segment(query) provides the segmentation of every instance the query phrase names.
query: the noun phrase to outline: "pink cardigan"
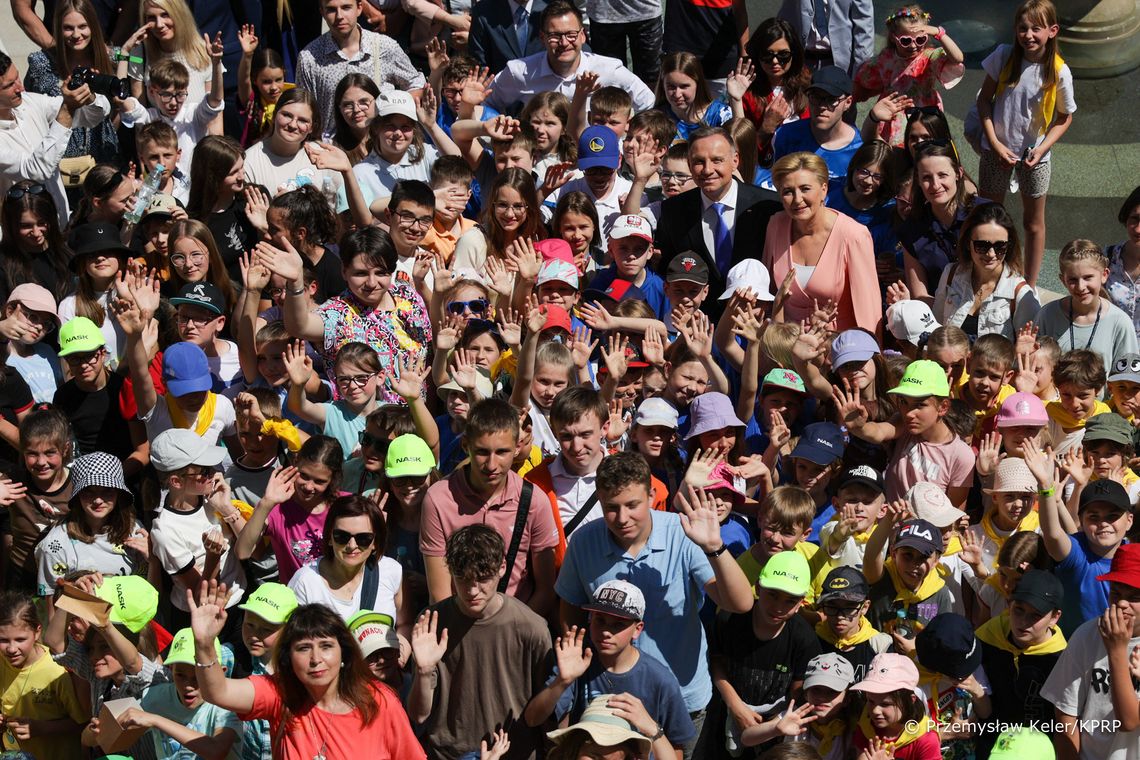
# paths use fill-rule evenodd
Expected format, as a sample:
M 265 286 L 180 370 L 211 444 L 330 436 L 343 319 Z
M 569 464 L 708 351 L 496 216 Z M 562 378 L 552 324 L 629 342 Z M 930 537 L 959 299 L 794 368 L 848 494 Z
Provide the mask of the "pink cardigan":
M 784 310 L 784 322 L 798 322 L 809 317 L 813 309 L 813 300 L 822 305 L 830 299 L 838 303 L 837 328 L 840 332 L 857 326 L 880 335 L 883 309 L 877 276 L 872 238 L 866 226 L 837 211 L 837 218 L 815 269 L 804 289 L 793 279 Z M 791 251 L 791 220 L 785 211 L 771 217 L 766 233 L 763 260 L 771 272 L 774 285 L 781 284 L 792 266 Z

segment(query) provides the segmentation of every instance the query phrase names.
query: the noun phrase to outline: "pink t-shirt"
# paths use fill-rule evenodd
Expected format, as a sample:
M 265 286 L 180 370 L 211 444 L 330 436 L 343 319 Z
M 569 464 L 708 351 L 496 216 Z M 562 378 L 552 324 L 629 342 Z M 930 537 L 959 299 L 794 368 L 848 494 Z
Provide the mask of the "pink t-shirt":
M 366 756 L 380 760 L 422 760 L 425 753 L 412 731 L 407 715 L 394 690 L 378 682 L 373 682 L 373 693 L 379 707 L 377 715 L 371 723 L 363 724 L 357 711 L 341 715 L 331 713 L 310 706 L 297 713 L 284 732 L 280 750 L 273 752 L 274 760 L 311 760 L 318 756 L 334 759 Z M 254 701 L 250 712 L 238 716 L 241 720 L 266 719 L 270 722 L 270 736 L 276 736 L 279 719 L 283 705 L 282 694 L 274 678 L 266 676 L 251 676 L 249 680 L 254 689 Z
M 970 445 L 955 436 L 951 442 L 940 444 L 927 442 L 906 432 L 895 443 L 895 448 L 884 474 L 887 487 L 887 500 L 902 499 L 909 489 L 918 482 L 928 482 L 936 484 L 944 490 L 954 487 L 966 487 L 971 486 L 976 458 Z
M 497 530 L 502 537 L 505 547 L 509 547 L 517 514 L 523 481 L 515 472 L 509 472 L 507 485 L 499 495 L 486 499 L 473 491 L 467 481 L 466 466 L 456 470 L 444 480 L 432 485 L 425 495 L 422 507 L 420 542 L 424 556 L 444 557 L 447 538 L 460 528 L 474 524 L 485 524 Z M 532 552 L 557 548 L 559 538 L 548 496 L 535 488 L 527 519 L 506 592 L 525 603 L 533 593 L 534 585 L 529 559 Z
M 323 532 L 327 509 L 317 514 L 311 512 L 291 499 L 276 506 L 268 516 L 264 532 L 277 559 L 281 583 L 288 584 L 295 572 L 302 566 L 323 556 Z

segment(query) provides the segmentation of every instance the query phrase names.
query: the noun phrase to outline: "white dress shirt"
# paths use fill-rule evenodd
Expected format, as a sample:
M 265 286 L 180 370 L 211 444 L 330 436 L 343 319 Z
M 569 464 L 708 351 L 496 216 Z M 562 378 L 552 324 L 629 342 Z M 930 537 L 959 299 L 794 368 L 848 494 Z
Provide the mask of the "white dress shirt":
M 578 70 L 564 77 L 552 71 L 548 59 L 548 53 L 544 50 L 526 57 L 509 61 L 506 67 L 496 76 L 491 85 L 492 92 L 486 103 L 504 114 L 515 102 L 524 105 L 538 93 L 546 91 L 558 91 L 569 99 L 573 99 L 577 76 L 586 70 L 599 74 L 598 87 L 616 86 L 631 94 L 634 113 L 652 108 L 655 103 L 655 95 L 644 83 L 617 59 L 582 51 Z
M 712 208 L 713 202 L 702 191 L 700 195 L 702 205 L 701 224 L 702 238 L 713 262 L 716 263 L 715 230 L 718 223 L 716 210 Z M 723 204 L 725 209 L 722 215 L 725 222 L 728 226 L 730 241 L 734 243 L 735 233 L 735 217 L 738 194 L 738 185 L 734 179 L 730 184 L 729 189 L 719 202 Z M 728 274 L 722 271 L 721 275 Z
M 561 454 L 550 462 L 549 469 L 552 483 L 557 500 L 562 525 L 565 526 L 570 523 L 587 502 L 596 492 L 596 471 L 580 476 L 567 472 Z M 596 501 L 579 525 L 602 517 L 601 501 Z
M 18 181 L 27 180 L 44 184 L 59 209 L 61 227 L 66 225 L 70 212 L 59 171 L 59 164 L 69 143 L 72 128 L 60 124 L 56 119 L 64 98 L 25 91 L 21 105 L 13 109 L 11 121 L 0 119 L 0 195 L 6 194 L 9 188 Z M 72 127 L 84 128 L 95 126 L 112 113 L 110 103 L 103 95 L 97 95 L 94 103 L 77 110 L 72 117 Z

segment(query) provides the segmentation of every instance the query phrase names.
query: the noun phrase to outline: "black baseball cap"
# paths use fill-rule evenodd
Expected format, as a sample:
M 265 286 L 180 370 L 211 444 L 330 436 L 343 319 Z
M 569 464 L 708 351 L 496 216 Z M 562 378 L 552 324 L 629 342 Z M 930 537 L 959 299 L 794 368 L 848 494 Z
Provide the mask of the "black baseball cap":
M 860 603 L 869 598 L 870 589 L 863 574 L 856 568 L 849 566 L 840 566 L 830 571 L 823 582 L 822 589 L 818 599 L 818 606 L 832 602 L 841 602 Z
M 709 269 L 703 258 L 691 251 L 686 251 L 670 260 L 667 268 L 666 277 L 667 282 L 686 281 L 704 285 L 709 283 Z
M 1030 569 L 1023 574 L 1010 597 L 1010 601 L 1020 601 L 1029 605 L 1042 614 L 1046 614 L 1062 608 L 1064 597 L 1063 585 L 1052 573 L 1038 569 Z
M 1105 503 L 1124 512 L 1131 511 L 1132 506 L 1127 492 L 1121 484 L 1113 480 L 1105 478 L 1090 483 L 1082 490 L 1079 501 L 1078 513 L 1082 512 L 1086 507 L 1094 503 Z
M 170 303 L 175 306 L 184 304 L 198 306 L 206 309 L 219 316 L 225 314 L 225 300 L 220 290 L 210 282 L 199 282 L 183 285 L 176 297 L 170 299 Z
M 926 556 L 944 551 L 944 544 L 940 529 L 925 520 L 916 519 L 901 523 L 895 535 L 894 548 L 901 548 L 908 547 L 913 548 Z
M 70 235 L 69 246 L 72 252 L 72 257 L 69 263 L 71 269 L 76 272 L 83 256 L 100 253 L 110 253 L 125 256 L 131 256 L 133 251 L 122 242 L 120 229 L 115 225 L 107 223 L 90 223 L 77 226 Z
M 951 612 L 936 615 L 915 638 L 915 645 L 918 662 L 928 671 L 939 673 L 954 679 L 963 679 L 974 673 L 982 663 L 982 651 L 970 622 L 964 616 Z
M 813 73 L 809 89 L 817 89 L 836 97 L 849 96 L 853 93 L 853 81 L 844 70 L 836 66 L 824 66 Z
M 866 465 L 860 465 L 843 471 L 837 482 L 837 491 L 851 484 L 861 484 L 873 489 L 881 494 L 885 492 L 885 486 L 881 473 Z

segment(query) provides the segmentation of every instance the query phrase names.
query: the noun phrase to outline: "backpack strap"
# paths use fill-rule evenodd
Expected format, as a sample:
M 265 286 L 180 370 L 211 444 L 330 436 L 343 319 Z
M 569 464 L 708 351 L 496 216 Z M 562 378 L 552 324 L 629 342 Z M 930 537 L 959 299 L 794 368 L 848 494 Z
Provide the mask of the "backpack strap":
M 568 542 L 570 534 L 581 524 L 592 509 L 598 502 L 599 499 L 596 490 L 587 500 L 570 521 L 569 523 L 564 526 L 564 534 Z
M 520 497 L 511 539 L 505 557 L 505 572 L 498 585 L 498 592 L 505 592 L 508 587 L 527 521 L 533 496 L 534 487 L 532 483 L 524 480 Z

